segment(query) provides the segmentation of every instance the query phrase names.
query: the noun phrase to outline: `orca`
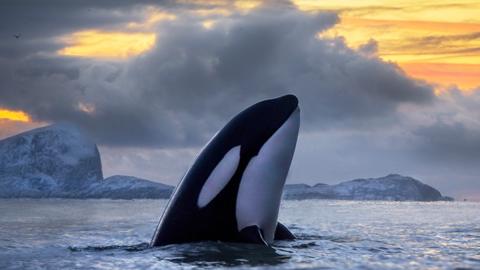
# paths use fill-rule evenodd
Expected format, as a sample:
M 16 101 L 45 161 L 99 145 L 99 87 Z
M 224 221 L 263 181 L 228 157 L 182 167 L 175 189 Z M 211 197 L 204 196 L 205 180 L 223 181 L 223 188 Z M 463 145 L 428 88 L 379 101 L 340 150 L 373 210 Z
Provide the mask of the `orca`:
M 166 207 L 151 241 L 150 247 L 182 243 L 206 241 L 241 242 L 269 245 L 275 240 L 288 240 L 296 238 L 286 227 L 277 221 L 282 192 L 296 146 L 300 122 L 300 111 L 297 98 L 293 95 L 287 95 L 276 98 L 262 101 L 249 107 L 230 120 L 203 148 L 193 164 L 178 185 Z

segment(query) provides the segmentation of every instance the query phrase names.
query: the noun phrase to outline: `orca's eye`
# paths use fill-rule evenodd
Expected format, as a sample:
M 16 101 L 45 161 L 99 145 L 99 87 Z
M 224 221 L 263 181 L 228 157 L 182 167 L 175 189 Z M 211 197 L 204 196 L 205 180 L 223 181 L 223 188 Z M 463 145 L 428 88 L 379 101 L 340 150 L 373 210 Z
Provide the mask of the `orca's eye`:
M 236 171 L 239 164 L 240 158 L 240 146 L 236 146 L 231 149 L 225 154 L 223 158 L 212 171 L 207 179 L 204 184 L 198 197 L 197 204 L 199 208 L 203 208 L 220 193 L 234 175 Z

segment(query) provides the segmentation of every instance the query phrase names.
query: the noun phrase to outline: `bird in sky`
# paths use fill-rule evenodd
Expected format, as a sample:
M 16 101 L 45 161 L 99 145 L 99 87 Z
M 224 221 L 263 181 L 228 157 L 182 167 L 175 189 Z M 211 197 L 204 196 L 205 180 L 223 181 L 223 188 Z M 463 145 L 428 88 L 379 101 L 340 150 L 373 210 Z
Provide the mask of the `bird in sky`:
M 21 36 L 21 34 L 14 34 L 13 36 L 14 38 L 19 39 Z

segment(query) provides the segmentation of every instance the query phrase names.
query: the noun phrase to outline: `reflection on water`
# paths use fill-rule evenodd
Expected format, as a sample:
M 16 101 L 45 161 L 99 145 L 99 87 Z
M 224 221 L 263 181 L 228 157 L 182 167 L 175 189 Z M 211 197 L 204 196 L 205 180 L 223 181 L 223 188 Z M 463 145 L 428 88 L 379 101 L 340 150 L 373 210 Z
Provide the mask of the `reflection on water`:
M 243 265 L 256 266 L 272 266 L 281 264 L 287 261 L 291 256 L 279 254 L 274 248 L 250 244 L 225 243 L 209 242 L 204 243 L 200 243 L 176 245 L 167 246 L 166 249 L 171 249 L 170 253 L 173 257 L 164 258 L 158 257 L 159 260 L 167 260 L 180 264 L 178 265 L 189 264 L 203 267 L 210 266 L 222 266 L 226 267 Z
M 0 200 L 0 269 L 210 269 L 235 268 L 277 269 L 480 269 L 480 204 L 468 202 L 444 203 L 355 202 L 339 201 L 291 201 L 283 202 L 280 213 L 280 219 L 298 238 L 294 241 L 278 241 L 271 247 L 246 244 L 213 242 L 193 243 L 150 248 L 148 244 L 166 202 L 162 200 L 113 201 L 107 200 Z

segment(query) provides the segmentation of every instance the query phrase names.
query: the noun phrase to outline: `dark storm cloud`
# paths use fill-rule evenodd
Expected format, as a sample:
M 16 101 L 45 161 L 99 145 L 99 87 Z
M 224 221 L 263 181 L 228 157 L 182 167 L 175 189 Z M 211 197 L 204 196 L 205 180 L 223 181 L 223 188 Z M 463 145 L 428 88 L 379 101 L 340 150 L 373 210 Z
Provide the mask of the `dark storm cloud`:
M 420 137 L 419 149 L 421 154 L 426 155 L 428 159 L 436 159 L 448 162 L 457 162 L 459 161 L 478 164 L 480 160 L 480 129 L 471 128 L 460 122 L 451 123 L 438 122 L 432 125 L 420 128 L 415 131 L 415 135 Z
M 40 58 L 36 56 L 21 60 L 12 59 L 0 51 L 0 78 L 2 82 L 0 90 L 0 106 L 25 110 L 37 120 L 55 122 L 73 122 L 87 129 L 101 144 L 116 145 L 171 147 L 201 144 L 239 110 L 262 99 L 293 92 L 300 98 L 305 128 L 313 130 L 324 129 L 361 129 L 392 125 L 397 116 L 397 107 L 404 103 L 429 104 L 434 100 L 432 88 L 424 83 L 410 79 L 396 66 L 348 48 L 342 39 L 317 39 L 316 32 L 330 28 L 339 21 L 335 13 L 307 14 L 290 8 L 267 6 L 248 13 L 239 13 L 219 20 L 212 29 L 204 29 L 201 23 L 203 19 L 177 10 L 177 20 L 161 23 L 157 29 L 157 42 L 155 48 L 140 56 L 124 63 L 74 59 L 55 56 Z M 106 9 L 101 12 L 105 17 L 89 17 L 82 12 L 73 14 L 73 21 L 52 31 L 57 34 L 75 29 L 103 25 L 103 20 L 110 28 L 133 17 L 112 15 Z M 45 32 L 60 18 L 44 16 L 36 31 Z M 96 109 L 89 113 L 81 109 L 89 106 Z
M 61 76 L 65 76 L 69 80 L 76 80 L 79 78 L 81 66 L 80 61 L 76 61 L 72 59 L 64 58 L 53 58 L 38 57 L 29 59 L 24 62 L 25 64 L 18 68 L 15 72 L 18 76 L 31 79 L 54 76 L 54 75 Z
M 134 62 L 129 68 L 129 78 L 140 78 L 149 102 L 159 103 L 170 110 L 180 110 L 195 117 L 210 114 L 221 116 L 221 120 L 232 115 L 241 108 L 262 98 L 271 97 L 290 92 L 298 94 L 306 122 L 315 128 L 324 128 L 333 126 L 366 125 L 373 122 L 389 121 L 395 113 L 396 106 L 404 102 L 427 103 L 433 100 L 432 87 L 406 77 L 398 67 L 375 58 L 365 57 L 348 48 L 341 39 L 323 40 L 316 39 L 316 33 L 334 25 L 338 19 L 333 12 L 313 15 L 290 10 L 263 9 L 248 15 L 230 19 L 211 30 L 205 30 L 191 17 L 164 25 L 159 30 L 157 48 Z

